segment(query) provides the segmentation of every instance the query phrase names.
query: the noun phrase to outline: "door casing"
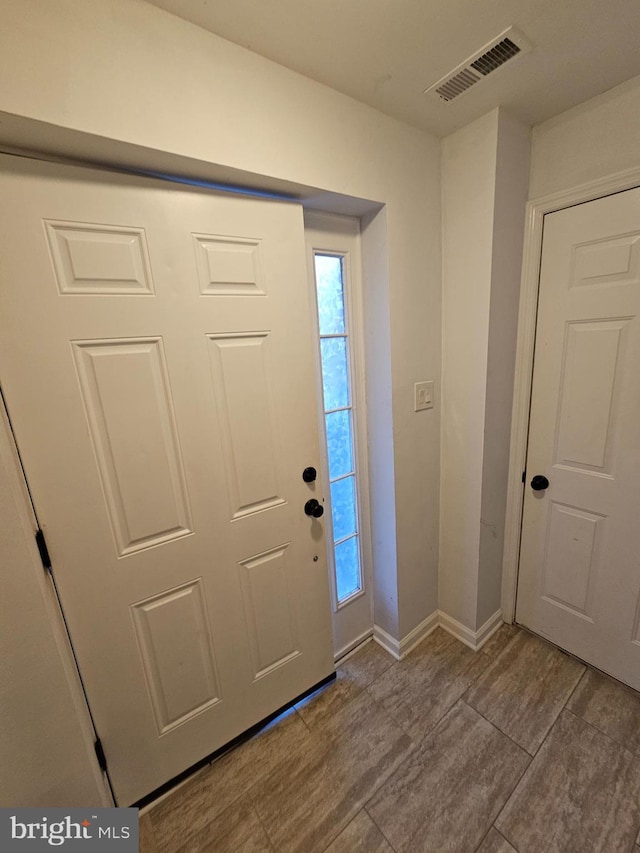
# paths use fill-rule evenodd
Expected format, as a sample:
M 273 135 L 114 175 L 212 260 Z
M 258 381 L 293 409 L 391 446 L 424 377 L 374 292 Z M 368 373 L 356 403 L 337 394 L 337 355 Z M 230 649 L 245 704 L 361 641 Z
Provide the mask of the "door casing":
M 361 265 L 360 221 L 355 218 L 310 209 L 304 216 L 311 306 L 313 318 L 313 331 L 319 402 L 319 431 L 323 464 L 324 490 L 329 510 L 331 506 L 326 443 L 323 439 L 325 427 L 322 400 L 322 383 L 320 353 L 320 339 L 315 288 L 314 253 L 344 254 L 348 263 L 347 284 L 345 295 L 350 341 L 355 450 L 357 473 L 358 517 L 363 579 L 363 590 L 342 605 L 338 605 L 334 577 L 331 581 L 334 642 L 334 655 L 336 662 L 348 654 L 373 635 L 373 559 L 372 555 L 367 442 L 367 417 L 365 387 L 366 364 L 364 347 L 363 288 Z M 334 571 L 333 561 L 328 557 L 331 575 Z M 353 610 L 353 618 L 345 618 L 347 610 Z M 327 551 L 332 548 L 333 543 L 327 539 Z M 352 630 L 347 630 L 347 623 Z
M 511 434 L 502 580 L 502 611 L 505 622 L 514 623 L 515 616 L 523 507 L 524 485 L 522 475 L 526 468 L 531 394 L 533 372 L 543 225 L 546 214 L 605 196 L 640 186 L 640 168 L 634 168 L 530 201 L 527 205 L 517 340 Z
M 7 468 L 10 483 L 9 488 L 13 493 L 16 511 L 23 531 L 31 531 L 33 538 L 29 545 L 38 585 L 44 602 L 44 623 L 41 628 L 55 643 L 56 651 L 65 675 L 64 688 L 68 693 L 74 712 L 74 742 L 80 739 L 84 745 L 87 757 L 84 772 L 86 778 L 92 778 L 100 799 L 95 805 L 102 807 L 113 807 L 115 803 L 105 774 L 99 766 L 94 746 L 96 735 L 59 600 L 52 577 L 40 563 L 35 537 L 38 526 L 30 496 L 28 485 L 21 462 L 3 397 L 0 394 L 0 453 Z M 14 564 L 13 569 L 22 575 L 32 570 L 32 565 Z M 19 655 L 29 656 L 28 650 L 20 649 Z

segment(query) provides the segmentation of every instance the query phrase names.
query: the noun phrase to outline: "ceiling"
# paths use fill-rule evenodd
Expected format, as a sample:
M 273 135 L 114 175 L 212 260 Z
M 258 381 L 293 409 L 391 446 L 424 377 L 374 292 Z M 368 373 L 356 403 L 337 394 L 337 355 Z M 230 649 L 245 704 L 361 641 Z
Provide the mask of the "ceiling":
M 636 0 L 150 0 L 153 4 L 394 117 L 442 137 L 500 104 L 531 125 L 541 122 L 640 73 L 640 2 Z M 425 96 L 423 91 L 512 25 L 516 26 L 535 46 L 531 54 L 518 56 L 448 104 L 433 94 Z

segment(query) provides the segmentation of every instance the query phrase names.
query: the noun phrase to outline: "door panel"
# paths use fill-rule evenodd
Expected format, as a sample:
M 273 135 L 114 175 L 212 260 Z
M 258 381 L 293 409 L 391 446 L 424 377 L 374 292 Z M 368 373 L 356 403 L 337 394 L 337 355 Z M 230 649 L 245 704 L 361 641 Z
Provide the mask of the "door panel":
M 53 559 L 55 576 L 90 703 L 120 805 L 133 803 L 333 672 L 330 609 L 322 529 L 303 514 L 308 489 L 300 477 L 305 466 L 318 465 L 317 420 L 301 210 L 293 205 L 173 188 L 157 182 L 3 156 L 0 336 L 1 380 L 37 510 Z
M 153 295 L 154 291 L 150 268 L 150 263 L 144 229 L 120 228 L 112 226 L 99 226 L 88 223 L 44 221 L 58 287 L 61 294 L 116 294 Z
M 276 405 L 273 396 L 273 383 L 269 349 L 270 332 L 248 333 L 208 336 L 210 357 L 214 387 L 218 389 L 216 400 L 220 431 L 226 465 L 233 520 L 285 503 L 278 482 L 276 437 L 278 429 L 275 419 Z M 247 453 L 245 449 L 260 446 L 263 450 L 258 458 Z M 250 400 L 247 395 L 245 376 L 251 380 Z
M 555 452 L 555 464 L 597 472 L 611 476 L 612 455 L 615 444 L 615 428 L 621 396 L 613 394 L 620 384 L 627 330 L 629 319 L 624 320 L 568 323 L 566 329 L 562 368 L 558 430 Z
M 221 701 L 221 692 L 217 675 L 213 645 L 210 634 L 202 578 L 132 605 L 131 609 L 144 671 L 159 734 L 164 734 L 196 714 Z
M 517 612 L 520 622 L 636 688 L 640 688 L 640 645 L 637 638 L 640 607 L 640 526 L 637 519 L 640 502 L 640 385 L 638 381 L 640 346 L 640 190 L 632 190 L 545 216 L 527 473 L 529 483 L 535 474 L 546 474 L 551 484 L 543 492 L 526 487 Z
M 105 341 L 72 341 L 71 345 L 90 434 L 119 557 L 192 533 L 192 525 L 162 338 L 140 340 L 124 339 Z

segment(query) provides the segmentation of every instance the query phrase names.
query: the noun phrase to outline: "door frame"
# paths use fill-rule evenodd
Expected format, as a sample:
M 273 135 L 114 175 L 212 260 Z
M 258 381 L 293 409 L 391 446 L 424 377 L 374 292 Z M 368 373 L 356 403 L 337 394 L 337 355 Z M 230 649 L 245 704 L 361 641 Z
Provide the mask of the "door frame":
M 529 201 L 526 207 L 525 230 L 517 336 L 508 479 L 502 573 L 502 612 L 504 621 L 512 624 L 515 620 L 524 495 L 523 473 L 526 469 L 537 314 L 544 217 L 550 213 L 640 186 L 640 166 L 593 180 L 583 184 Z
M 346 256 L 348 265 L 347 286 L 345 297 L 348 333 L 350 340 L 350 365 L 352 408 L 354 419 L 354 450 L 356 466 L 356 488 L 363 589 L 340 606 L 337 600 L 333 554 L 333 539 L 325 528 L 328 568 L 330 572 L 331 603 L 334 632 L 334 658 L 336 663 L 370 638 L 374 632 L 374 568 L 372 547 L 369 466 L 367 433 L 368 415 L 365 389 L 367 365 L 365 354 L 364 289 L 360 218 L 348 215 L 308 208 L 304 212 L 305 238 L 309 277 L 308 285 L 313 325 L 313 335 L 317 381 L 320 450 L 323 463 L 322 483 L 327 505 L 331 510 L 331 502 L 322 392 L 322 374 L 320 354 L 320 336 L 313 257 L 316 252 Z M 366 630 L 343 646 L 335 647 L 335 618 L 340 609 L 365 595 L 369 595 L 370 623 Z M 349 243 L 355 243 L 355 251 L 349 247 Z
M 46 619 L 66 677 L 66 684 L 74 708 L 78 731 L 85 745 L 87 756 L 87 770 L 93 777 L 101 797 L 100 807 L 113 807 L 115 803 L 106 775 L 99 765 L 95 745 L 98 737 L 93 722 L 62 609 L 53 577 L 42 565 L 35 541 L 38 525 L 30 494 L 29 487 L 19 454 L 16 437 L 12 428 L 4 397 L 0 394 L 0 444 L 10 478 L 9 490 L 13 492 L 17 513 L 24 531 L 32 531 L 33 537 L 29 544 L 33 567 L 35 567 L 37 583 L 45 603 Z

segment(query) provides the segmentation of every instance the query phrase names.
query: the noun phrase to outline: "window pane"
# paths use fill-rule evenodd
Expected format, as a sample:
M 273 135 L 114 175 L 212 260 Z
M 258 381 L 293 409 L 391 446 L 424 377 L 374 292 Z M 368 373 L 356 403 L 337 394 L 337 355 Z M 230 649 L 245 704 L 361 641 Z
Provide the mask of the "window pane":
M 358 538 L 354 537 L 341 543 L 335 547 L 336 580 L 338 601 L 341 601 L 357 591 L 361 588 L 359 567 L 358 544 Z
M 331 484 L 331 500 L 334 541 L 340 540 L 356 533 L 356 513 L 354 483 L 354 477 L 349 477 Z
M 324 404 L 325 410 L 335 409 L 349 405 L 349 388 L 346 349 L 346 340 L 342 338 L 328 338 L 321 340 L 321 357 L 323 382 Z
M 342 265 L 341 258 L 333 256 L 315 255 L 315 264 L 320 335 L 335 334 L 340 334 L 345 332 L 342 272 Z
M 344 410 L 331 413 L 325 416 L 329 466 L 329 479 L 331 480 L 349 473 L 354 470 L 352 452 L 351 429 L 351 418 L 350 411 Z

